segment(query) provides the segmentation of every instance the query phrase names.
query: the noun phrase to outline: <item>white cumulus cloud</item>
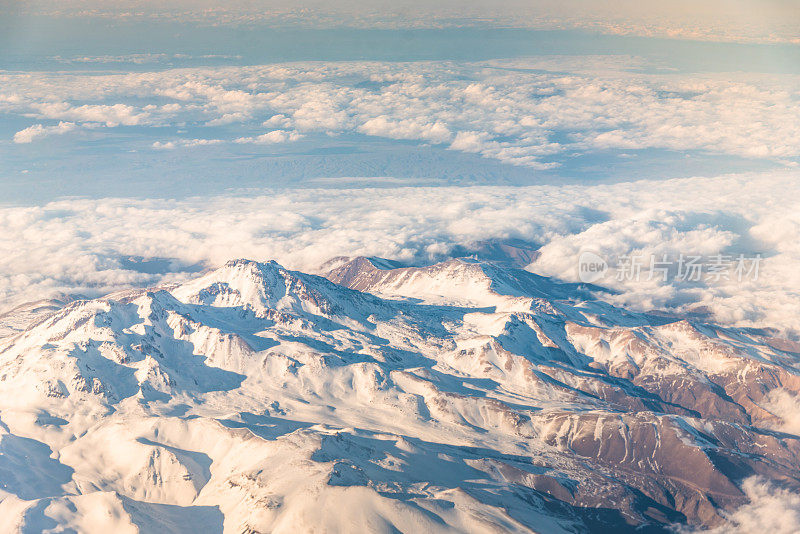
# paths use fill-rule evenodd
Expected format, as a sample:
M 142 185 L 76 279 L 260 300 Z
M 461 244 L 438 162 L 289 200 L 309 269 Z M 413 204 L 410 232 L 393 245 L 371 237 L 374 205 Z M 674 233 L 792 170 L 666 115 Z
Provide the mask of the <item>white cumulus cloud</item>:
M 771 534 L 795 534 L 800 523 L 800 495 L 794 492 L 776 486 L 768 481 L 758 477 L 750 477 L 743 482 L 742 489 L 749 500 L 748 504 L 727 515 L 725 523 L 715 528 L 695 532 L 709 534 L 750 534 L 756 532 L 767 532 Z M 682 532 L 688 532 L 685 528 Z
M 19 144 L 25 144 L 30 143 L 37 139 L 53 135 L 60 135 L 75 130 L 76 126 L 75 123 L 60 121 L 57 125 L 51 126 L 44 126 L 41 124 L 36 124 L 15 133 L 13 137 L 13 142 Z

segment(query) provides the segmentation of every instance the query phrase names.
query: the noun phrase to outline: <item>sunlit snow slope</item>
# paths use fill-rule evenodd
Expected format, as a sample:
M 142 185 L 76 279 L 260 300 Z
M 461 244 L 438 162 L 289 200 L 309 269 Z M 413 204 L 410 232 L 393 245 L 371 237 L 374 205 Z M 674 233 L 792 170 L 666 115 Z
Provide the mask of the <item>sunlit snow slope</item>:
M 0 529 L 4 532 L 227 532 L 587 532 L 663 531 L 676 524 L 707 528 L 724 523 L 724 514 L 747 503 L 741 482 L 755 475 L 800 491 L 800 439 L 776 407 L 800 393 L 800 348 L 769 331 L 724 328 L 678 318 L 632 313 L 595 301 L 585 287 L 565 284 L 497 264 L 459 259 L 427 267 L 406 268 L 375 259 L 357 258 L 337 265 L 325 278 L 286 270 L 277 264 L 237 260 L 183 285 L 113 294 L 101 299 L 38 306 L 12 316 L 16 325 L 26 316 L 36 321 L 23 330 L 8 327 L 0 340 Z

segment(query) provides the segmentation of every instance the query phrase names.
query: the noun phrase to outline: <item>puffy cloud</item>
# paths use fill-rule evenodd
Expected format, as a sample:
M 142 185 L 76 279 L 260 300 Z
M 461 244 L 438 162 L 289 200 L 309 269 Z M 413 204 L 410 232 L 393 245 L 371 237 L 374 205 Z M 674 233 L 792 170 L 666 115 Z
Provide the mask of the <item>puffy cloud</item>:
M 54 119 L 65 119 L 78 122 L 99 123 L 109 127 L 114 127 L 120 125 L 130 126 L 139 124 L 148 118 L 150 110 L 142 110 L 126 104 L 115 104 L 111 105 L 91 104 L 75 106 L 66 102 L 48 102 L 44 103 L 36 103 L 32 106 L 39 113 L 35 114 L 41 118 Z
M 414 262 L 445 257 L 455 246 L 490 239 L 521 239 L 541 245 L 539 258 L 528 268 L 535 272 L 577 282 L 579 253 L 586 249 L 595 250 L 612 262 L 627 254 L 763 254 L 759 279 L 703 279 L 691 283 L 659 278 L 617 281 L 613 274 L 597 283 L 617 290 L 601 297 L 633 308 L 684 311 L 708 309 L 717 321 L 729 324 L 771 326 L 800 333 L 799 306 L 800 225 L 785 224 L 780 234 L 768 230 L 794 218 L 800 206 L 786 199 L 800 198 L 798 171 L 781 172 L 587 186 L 570 185 L 517 187 L 391 187 L 391 181 L 377 189 L 298 189 L 182 200 L 64 200 L 37 207 L 8 207 L 0 209 L 0 299 L 8 305 L 60 291 L 100 293 L 133 285 L 145 285 L 184 275 L 187 265 L 218 265 L 232 258 L 275 259 L 289 267 L 312 271 L 331 256 L 364 254 Z M 126 266 L 123 259 L 128 257 L 169 258 L 182 267 L 159 273 L 137 271 Z
M 792 534 L 796 532 L 800 521 L 800 495 L 792 491 L 777 487 L 768 481 L 758 477 L 750 477 L 743 482 L 742 489 L 749 500 L 748 504 L 727 515 L 725 523 L 711 530 L 695 531 L 710 534 L 749 534 L 753 532 L 768 532 L 772 534 Z M 684 529 L 679 530 L 683 532 L 689 532 Z
M 159 150 L 171 150 L 180 147 L 197 147 L 215 145 L 223 143 L 223 140 L 213 139 L 178 139 L 180 140 L 168 141 L 157 141 L 152 144 L 152 148 Z
M 486 142 L 490 140 L 490 135 L 485 132 L 463 131 L 457 133 L 450 146 L 451 149 L 466 152 L 481 152 Z
M 793 224 L 798 207 L 796 202 L 778 200 L 797 186 L 785 181 L 793 172 L 762 175 L 727 176 L 711 179 L 672 180 L 658 183 L 621 184 L 584 190 L 579 196 L 585 198 L 592 192 L 594 202 L 575 201 L 610 215 L 598 216 L 579 231 L 555 236 L 545 242 L 537 261 L 528 268 L 541 274 L 579 282 L 578 259 L 583 250 L 594 252 L 606 260 L 610 268 L 596 283 L 614 289 L 617 294 L 605 296 L 614 303 L 640 309 L 671 309 L 681 312 L 711 310 L 716 321 L 740 324 L 779 325 L 799 331 L 800 322 L 793 319 L 800 279 L 796 267 L 800 261 L 800 247 L 796 246 L 799 226 Z M 685 261 L 698 256 L 702 267 L 699 281 L 690 276 L 680 277 L 677 271 L 682 254 Z M 713 276 L 709 267 L 721 253 L 726 264 L 722 277 Z M 755 187 L 766 188 L 746 198 L 740 193 Z M 740 255 L 744 257 L 745 270 L 739 275 L 736 271 Z M 669 271 L 665 282 L 658 269 L 663 261 Z M 633 277 L 631 263 L 640 264 L 640 274 Z M 780 226 L 781 233 L 770 234 L 766 229 Z
M 800 435 L 800 397 L 797 396 L 784 389 L 773 389 L 770 393 L 765 402 L 761 406 L 778 417 L 781 422 L 775 429 L 797 435 Z
M 53 135 L 60 135 L 72 131 L 77 127 L 73 122 L 63 122 L 63 121 L 53 126 L 44 126 L 41 124 L 37 124 L 16 132 L 13 138 L 13 142 L 19 144 L 27 144 L 37 139 Z
M 294 131 L 274 130 L 254 137 L 243 137 L 235 140 L 236 143 L 249 144 L 262 144 L 267 145 L 272 144 L 289 142 L 298 140 L 304 136 Z
M 450 140 L 452 134 L 445 124 L 441 122 L 420 122 L 409 119 L 393 119 L 383 115 L 366 120 L 358 127 L 358 131 L 371 135 L 397 139 L 407 139 L 426 140 L 435 143 L 444 143 Z

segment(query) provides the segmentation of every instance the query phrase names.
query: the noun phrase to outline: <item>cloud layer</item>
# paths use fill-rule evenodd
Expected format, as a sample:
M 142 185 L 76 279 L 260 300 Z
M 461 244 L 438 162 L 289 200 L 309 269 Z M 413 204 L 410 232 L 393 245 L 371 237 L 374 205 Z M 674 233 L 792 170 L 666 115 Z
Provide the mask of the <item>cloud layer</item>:
M 467 187 L 296 190 L 267 192 L 246 196 L 221 196 L 180 201 L 112 199 L 60 201 L 37 207 L 9 207 L 0 210 L 0 299 L 8 305 L 61 291 L 99 293 L 134 285 L 146 285 L 181 277 L 196 264 L 214 266 L 232 258 L 275 259 L 289 267 L 312 271 L 331 256 L 366 254 L 412 262 L 446 257 L 455 246 L 490 239 L 522 239 L 541 245 L 541 256 L 528 268 L 536 273 L 578 281 L 578 258 L 583 250 L 592 250 L 613 262 L 626 255 L 699 254 L 763 254 L 759 279 L 679 281 L 658 278 L 619 281 L 612 275 L 597 282 L 618 291 L 603 298 L 635 309 L 710 310 L 717 321 L 730 324 L 771 326 L 799 333 L 800 279 L 796 266 L 800 263 L 800 207 L 799 174 L 795 170 L 771 173 L 592 186 Z M 156 271 L 132 267 L 128 258 L 169 258 L 168 266 Z
M 796 165 L 800 154 L 800 90 L 797 76 L 647 74 L 629 71 L 642 65 L 634 58 L 543 58 L 539 59 L 472 63 L 436 62 L 410 63 L 309 63 L 246 67 L 179 69 L 154 72 L 115 74 L 77 73 L 0 73 L 0 113 L 33 123 L 12 135 L 15 142 L 31 142 L 86 127 L 95 128 L 93 140 L 106 132 L 134 126 L 156 146 L 197 146 L 203 137 L 230 143 L 286 144 L 308 136 L 358 135 L 425 144 L 460 152 L 477 154 L 503 163 L 539 170 L 566 165 L 577 155 L 653 150 L 684 151 Z M 194 129 L 188 140 L 175 131 Z

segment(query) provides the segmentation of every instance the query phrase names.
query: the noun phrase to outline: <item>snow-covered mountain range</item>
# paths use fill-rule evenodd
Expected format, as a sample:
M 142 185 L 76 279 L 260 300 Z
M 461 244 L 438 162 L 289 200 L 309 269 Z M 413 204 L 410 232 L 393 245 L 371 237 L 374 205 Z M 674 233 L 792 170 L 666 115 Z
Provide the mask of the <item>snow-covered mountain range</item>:
M 332 261 L 325 277 L 286 270 L 277 264 L 238 260 L 183 284 L 115 293 L 100 299 L 36 303 L 0 319 L 0 529 L 4 532 L 649 532 L 726 527 L 733 512 L 750 501 L 742 484 L 757 479 L 800 492 L 800 429 L 789 408 L 800 393 L 800 346 L 772 331 L 715 326 L 679 317 L 628 312 L 594 299 L 588 287 L 562 283 L 499 263 L 460 258 L 425 267 L 405 267 L 384 260 L 357 258 Z

